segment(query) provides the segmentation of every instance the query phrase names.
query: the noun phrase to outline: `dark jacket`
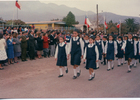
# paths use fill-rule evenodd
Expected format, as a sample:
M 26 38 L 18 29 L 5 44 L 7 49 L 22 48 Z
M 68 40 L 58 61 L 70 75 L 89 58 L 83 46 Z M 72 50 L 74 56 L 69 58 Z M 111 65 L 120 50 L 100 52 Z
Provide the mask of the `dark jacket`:
M 26 36 L 21 36 L 22 40 L 21 41 L 21 48 L 27 48 L 27 43 Z
M 50 35 L 49 39 L 50 37 L 50 41 L 49 45 L 54 45 L 55 43 L 55 41 L 54 36 Z

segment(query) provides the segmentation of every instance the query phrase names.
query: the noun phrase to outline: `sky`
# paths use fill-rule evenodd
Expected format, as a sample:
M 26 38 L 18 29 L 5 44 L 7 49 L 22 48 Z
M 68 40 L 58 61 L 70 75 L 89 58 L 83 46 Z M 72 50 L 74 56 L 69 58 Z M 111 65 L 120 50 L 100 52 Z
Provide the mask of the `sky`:
M 71 7 L 75 7 L 81 10 L 87 11 L 91 11 L 96 12 L 96 4 L 98 4 L 99 8 L 99 13 L 103 11 L 104 12 L 110 12 L 121 15 L 134 16 L 138 17 L 140 13 L 140 0 L 38 0 L 44 3 L 54 3 L 58 5 L 65 5 Z
M 43 3 L 54 3 L 58 5 L 65 5 L 69 7 L 73 7 L 77 8 L 81 10 L 88 11 L 92 11 L 96 13 L 96 6 L 98 3 L 99 9 L 99 13 L 103 12 L 101 11 L 106 12 L 111 12 L 116 14 L 121 15 L 131 16 L 140 17 L 139 14 L 140 16 L 140 0 L 29 0 L 32 1 L 39 1 Z M 0 0 L 1 1 L 16 1 L 14 0 Z M 20 1 L 30 1 L 28 0 L 17 0 Z

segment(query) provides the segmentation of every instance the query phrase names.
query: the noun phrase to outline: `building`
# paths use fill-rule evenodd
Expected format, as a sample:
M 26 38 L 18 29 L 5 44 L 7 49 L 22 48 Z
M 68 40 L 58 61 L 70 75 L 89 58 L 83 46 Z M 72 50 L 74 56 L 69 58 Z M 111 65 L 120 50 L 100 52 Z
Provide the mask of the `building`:
M 39 21 L 37 22 L 26 22 L 27 25 L 32 26 L 33 23 L 35 27 L 35 28 L 40 30 L 41 28 L 42 30 L 49 29 L 63 29 L 66 25 L 66 23 L 62 21 Z

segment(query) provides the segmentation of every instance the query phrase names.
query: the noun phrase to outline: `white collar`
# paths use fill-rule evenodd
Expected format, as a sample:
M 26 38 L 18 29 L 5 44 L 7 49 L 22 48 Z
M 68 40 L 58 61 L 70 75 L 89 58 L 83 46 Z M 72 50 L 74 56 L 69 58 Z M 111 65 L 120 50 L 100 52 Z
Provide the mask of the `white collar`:
M 96 44 L 94 43 L 90 44 L 88 44 L 88 47 L 92 47 Z
M 86 43 L 90 42 L 88 41 L 90 40 L 85 40 Z
M 63 42 L 58 44 L 60 45 L 61 46 L 62 46 L 66 43 Z
M 128 39 L 128 41 L 132 41 L 132 39 Z
M 117 41 L 118 43 L 122 43 L 122 41 Z
M 100 42 L 102 40 L 96 40 L 96 42 Z
M 109 39 L 109 43 L 112 43 L 114 41 L 110 41 Z

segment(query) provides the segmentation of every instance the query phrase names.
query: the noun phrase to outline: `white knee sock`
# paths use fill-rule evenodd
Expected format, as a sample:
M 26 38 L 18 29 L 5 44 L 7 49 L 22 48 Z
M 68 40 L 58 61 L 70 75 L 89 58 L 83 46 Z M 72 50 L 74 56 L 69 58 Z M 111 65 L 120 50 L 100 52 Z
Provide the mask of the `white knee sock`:
M 124 61 L 122 57 L 121 62 L 123 65 L 123 61 Z
M 78 73 L 80 73 L 80 66 L 79 66 L 76 68 Z
M 108 69 L 110 69 L 110 61 L 108 61 Z
M 122 59 L 118 59 L 118 65 L 120 65 L 120 60 Z
M 65 68 L 66 71 L 68 69 L 66 65 Z
M 134 66 L 136 66 L 137 60 L 135 60 Z
M 60 75 L 64 75 L 63 74 L 62 68 L 58 68 L 60 69 Z
M 76 69 L 72 69 L 74 70 L 74 76 L 78 76 L 77 75 Z
M 130 65 L 128 65 L 128 70 L 132 70 L 130 68 Z
M 96 66 L 98 69 L 99 65 L 99 61 L 95 63 L 98 65 Z
M 114 61 L 111 61 L 111 67 L 114 67 Z
M 94 76 L 95 72 L 93 72 L 92 74 L 92 78 Z

